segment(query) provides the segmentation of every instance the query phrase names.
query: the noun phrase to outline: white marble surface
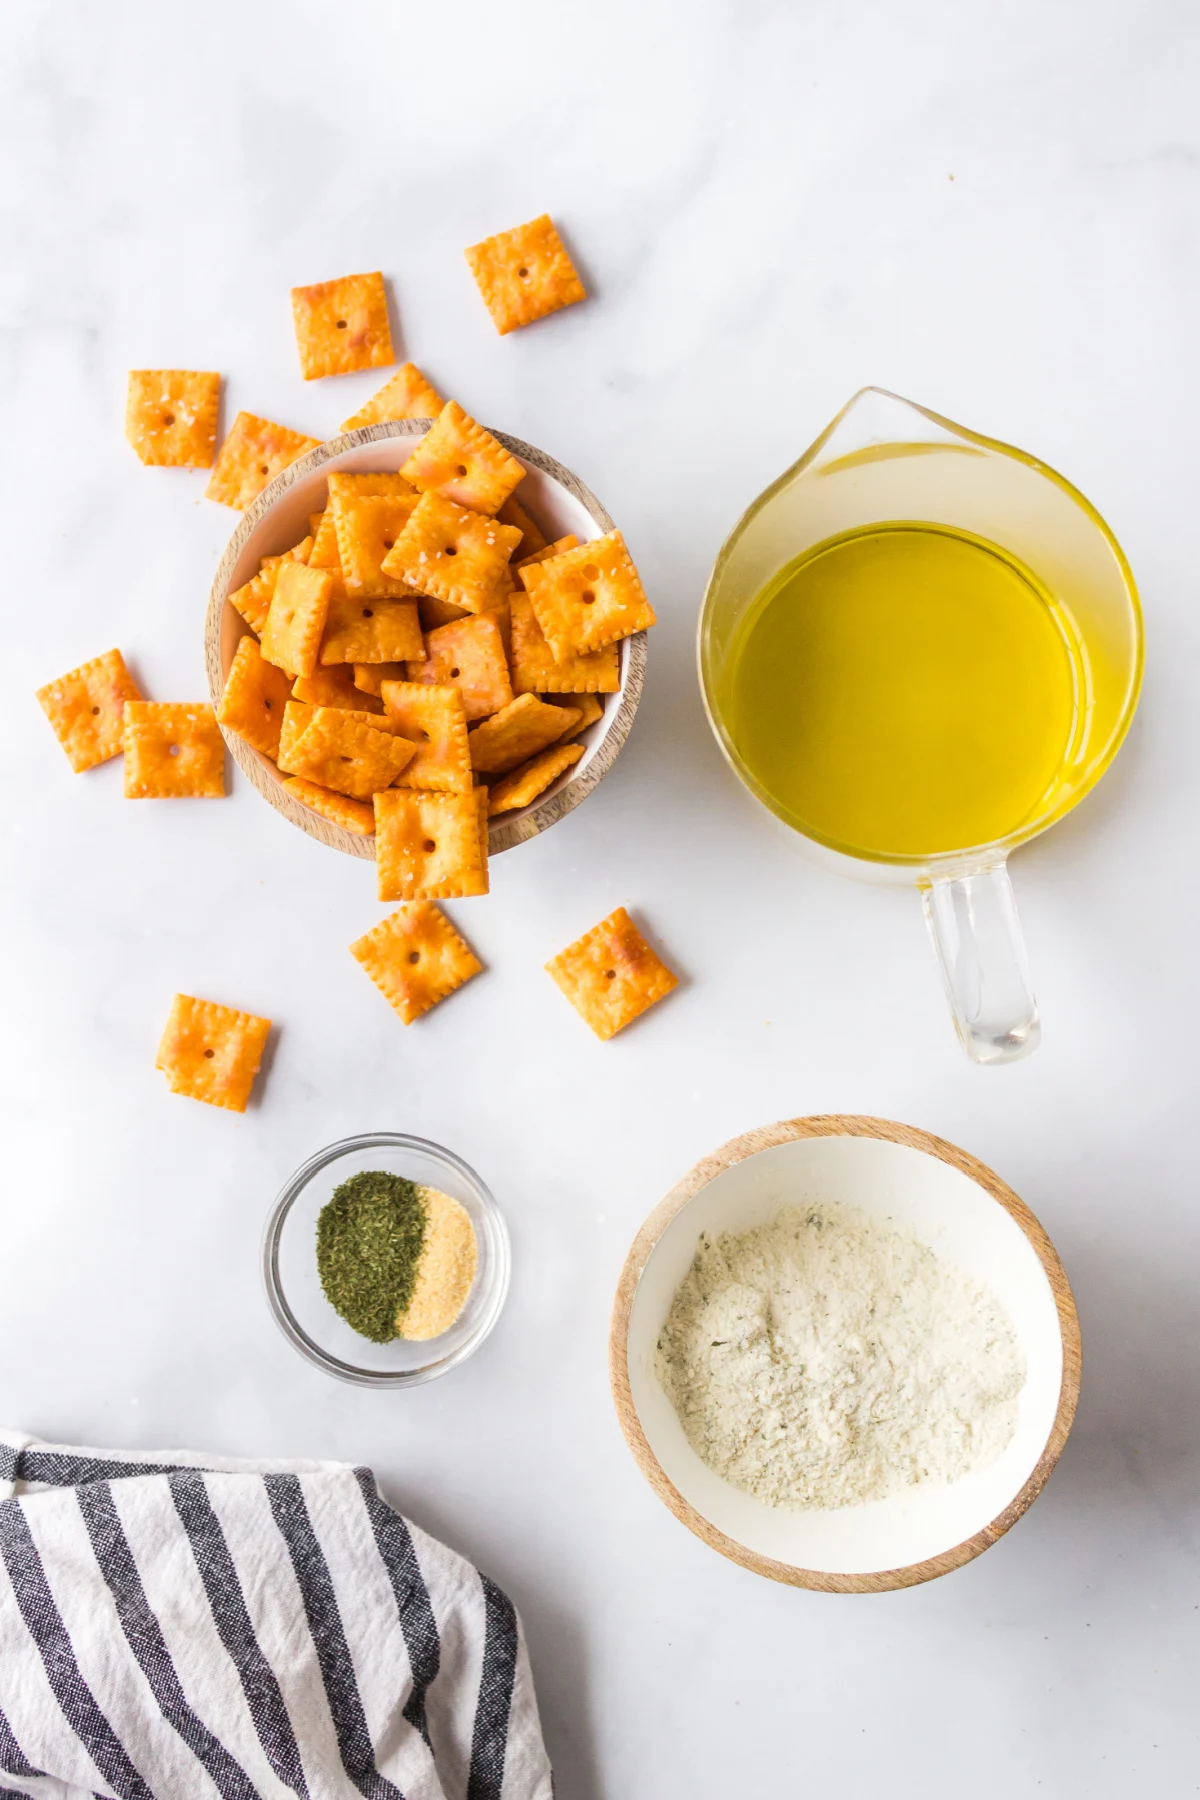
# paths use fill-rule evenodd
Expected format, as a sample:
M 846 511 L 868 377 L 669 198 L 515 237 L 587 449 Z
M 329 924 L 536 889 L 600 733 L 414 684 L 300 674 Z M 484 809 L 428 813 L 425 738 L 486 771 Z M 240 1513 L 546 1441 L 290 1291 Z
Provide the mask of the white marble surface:
M 203 6 L 13 2 L 6 10 L 2 87 L 4 526 L 3 1306 L 0 1310 L 0 1414 L 53 1439 L 348 1457 L 373 1463 L 396 1501 L 499 1578 L 522 1607 L 563 1800 L 760 1795 L 1180 1796 L 1195 1791 L 1197 1576 L 1195 974 L 1198 623 L 1195 546 L 1200 20 L 1185 0 L 851 0 L 850 5 L 610 0 L 605 8 L 210 0 Z M 543 445 L 580 473 L 621 521 L 660 612 L 643 710 L 616 772 L 572 819 L 496 863 L 491 898 L 454 907 L 490 971 L 418 1029 L 401 1028 L 344 949 L 379 917 L 369 866 L 331 854 L 283 822 L 239 779 L 224 803 L 125 804 L 119 764 L 74 778 L 30 697 L 39 683 L 117 641 L 156 698 L 200 697 L 204 596 L 234 516 L 202 499 L 203 477 L 140 469 L 120 434 L 126 368 L 167 364 L 225 370 L 228 402 L 326 433 L 376 384 L 373 375 L 304 386 L 289 329 L 289 285 L 380 265 L 392 279 L 403 349 L 482 418 Z M 1007 1070 L 970 1067 L 952 1039 L 915 897 L 812 871 L 740 794 L 707 735 L 693 678 L 693 623 L 708 564 L 741 507 L 869 380 L 1045 456 L 1099 504 L 1127 548 L 1147 606 L 1150 663 L 1140 719 L 1102 789 L 1014 866 L 1046 1027 L 1041 1051 Z M 928 1588 L 869 1600 L 778 1589 L 720 1560 L 675 1523 L 640 1478 L 613 1422 L 603 1365 L 608 1302 L 628 1241 L 649 1207 L 699 1155 L 740 1130 L 792 1113 L 873 1111 L 933 1128 L 988 1160 L 1043 1217 L 1075 1282 L 1086 1340 L 1083 1406 L 1059 1471 L 1026 1521 L 978 1563 Z M 481 1170 L 510 1219 L 517 1263 L 509 1310 L 483 1354 L 414 1395 L 370 1395 L 326 1382 L 276 1332 L 259 1289 L 258 1239 L 271 1196 L 300 1159 L 339 1134 L 383 1125 L 446 1141 Z M 619 901 L 639 908 L 686 976 L 685 989 L 623 1041 L 594 1043 L 540 970 L 543 960 Z M 243 1120 L 169 1096 L 151 1064 L 170 994 L 179 987 L 270 1014 L 281 1028 L 259 1101 Z M 461 246 L 548 208 L 564 225 L 596 297 L 523 335 L 496 337 L 463 266 Z

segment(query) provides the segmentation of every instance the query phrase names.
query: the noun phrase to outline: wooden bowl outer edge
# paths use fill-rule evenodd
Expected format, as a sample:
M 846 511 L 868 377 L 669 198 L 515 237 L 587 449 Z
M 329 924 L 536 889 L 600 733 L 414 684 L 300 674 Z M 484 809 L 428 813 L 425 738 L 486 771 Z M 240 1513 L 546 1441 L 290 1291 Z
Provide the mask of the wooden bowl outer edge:
M 1079 1397 L 1081 1377 L 1081 1338 L 1075 1302 L 1063 1266 L 1046 1232 L 1028 1206 L 986 1165 L 947 1141 L 901 1123 L 860 1115 L 818 1115 L 779 1122 L 736 1137 L 695 1165 L 648 1217 L 630 1247 L 616 1290 L 609 1339 L 610 1380 L 619 1423 L 639 1466 L 656 1493 L 682 1523 L 712 1548 L 751 1571 L 786 1584 L 830 1593 L 874 1593 L 914 1586 L 956 1569 L 988 1549 L 1026 1512 L 1045 1486 L 1069 1434 Z M 687 1202 L 723 1170 L 767 1148 L 795 1140 L 830 1136 L 870 1137 L 915 1148 L 948 1163 L 979 1185 L 1009 1213 L 1031 1244 L 1048 1278 L 1058 1316 L 1063 1344 L 1063 1376 L 1053 1426 L 1035 1468 L 1010 1505 L 973 1536 L 933 1558 L 894 1569 L 858 1574 L 842 1574 L 808 1570 L 756 1554 L 713 1526 L 679 1492 L 665 1474 L 645 1437 L 634 1405 L 628 1371 L 628 1336 L 634 1295 L 649 1256 L 665 1230 Z
M 219 562 L 210 593 L 205 625 L 205 660 L 210 697 L 215 710 L 225 685 L 220 650 L 221 624 L 233 569 L 251 533 L 294 482 L 319 471 L 326 462 L 348 450 L 387 438 L 424 435 L 431 422 L 420 420 L 388 421 L 334 437 L 281 471 L 246 510 Z M 494 855 L 534 837 L 565 816 L 592 792 L 614 763 L 629 734 L 644 684 L 647 652 L 645 631 L 627 640 L 628 669 L 623 692 L 600 741 L 578 776 L 530 810 L 489 829 L 489 853 Z M 236 734 L 221 727 L 230 753 L 253 787 L 290 822 L 327 846 L 361 858 L 375 860 L 375 840 L 351 833 L 294 800 L 258 754 Z M 494 435 L 511 452 L 557 482 L 585 507 L 602 535 L 614 528 L 614 521 L 587 486 L 560 463 L 536 447 L 497 431 Z

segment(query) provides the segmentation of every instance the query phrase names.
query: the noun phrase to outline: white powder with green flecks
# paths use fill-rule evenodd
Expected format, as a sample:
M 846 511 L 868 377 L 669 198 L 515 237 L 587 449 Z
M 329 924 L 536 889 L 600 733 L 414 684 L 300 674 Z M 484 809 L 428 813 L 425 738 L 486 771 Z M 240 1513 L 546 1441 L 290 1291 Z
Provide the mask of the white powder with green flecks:
M 1026 1367 L 1009 1318 L 996 1294 L 904 1231 L 844 1205 L 830 1203 L 783 1209 L 773 1221 L 743 1233 L 701 1238 L 693 1263 L 675 1295 L 657 1346 L 655 1369 L 695 1451 L 717 1474 L 769 1505 L 794 1509 L 828 1509 L 878 1500 L 915 1484 L 952 1482 L 995 1461 L 1013 1437 Z

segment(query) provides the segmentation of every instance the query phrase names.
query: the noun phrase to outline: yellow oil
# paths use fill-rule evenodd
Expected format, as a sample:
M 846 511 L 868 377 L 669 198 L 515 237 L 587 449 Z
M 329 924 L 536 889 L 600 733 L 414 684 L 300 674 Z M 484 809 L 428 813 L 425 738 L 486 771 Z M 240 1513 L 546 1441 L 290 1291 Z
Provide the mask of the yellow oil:
M 952 528 L 905 521 L 863 527 L 815 546 L 782 571 L 749 608 L 715 700 L 738 754 L 765 800 L 792 825 L 834 847 L 866 857 L 916 857 L 960 850 L 1002 839 L 1052 808 L 1081 730 L 1082 651 L 1062 608 L 1031 572 L 993 543 Z

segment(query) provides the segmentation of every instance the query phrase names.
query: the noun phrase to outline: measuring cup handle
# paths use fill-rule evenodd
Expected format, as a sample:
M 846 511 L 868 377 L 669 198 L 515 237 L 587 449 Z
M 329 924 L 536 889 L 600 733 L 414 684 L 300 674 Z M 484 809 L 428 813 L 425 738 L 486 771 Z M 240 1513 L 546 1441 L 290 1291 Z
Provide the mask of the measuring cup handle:
M 1034 1050 L 1040 1039 L 1040 1018 L 1032 988 L 1024 940 L 1005 861 L 969 873 L 931 880 L 923 889 L 924 911 L 958 1034 L 971 1060 L 986 1064 L 1014 1061 Z

